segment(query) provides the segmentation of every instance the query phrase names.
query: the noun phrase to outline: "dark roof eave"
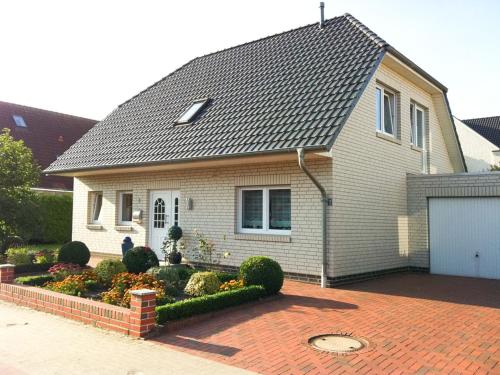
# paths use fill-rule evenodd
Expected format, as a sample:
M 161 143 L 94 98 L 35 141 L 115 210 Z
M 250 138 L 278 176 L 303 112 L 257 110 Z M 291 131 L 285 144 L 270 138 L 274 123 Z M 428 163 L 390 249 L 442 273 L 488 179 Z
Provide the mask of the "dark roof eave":
M 218 155 L 197 157 L 182 159 L 178 159 L 162 161 L 143 162 L 111 165 L 103 165 L 95 167 L 90 167 L 74 168 L 51 170 L 46 169 L 42 172 L 47 175 L 53 175 L 64 174 L 72 172 L 78 172 L 97 171 L 109 169 L 116 169 L 153 166 L 157 165 L 178 164 L 188 163 L 196 161 L 206 161 L 226 159 L 231 159 L 237 157 L 254 157 L 267 155 L 284 154 L 295 152 L 298 148 L 302 148 L 306 151 L 326 151 L 330 149 L 327 145 L 320 145 L 318 146 L 305 146 L 281 149 L 265 151 L 238 153 L 226 155 Z
M 389 45 L 386 47 L 386 51 L 390 53 L 414 70 L 416 72 L 443 91 L 445 94 L 449 89 L 440 82 L 404 55 L 393 47 Z

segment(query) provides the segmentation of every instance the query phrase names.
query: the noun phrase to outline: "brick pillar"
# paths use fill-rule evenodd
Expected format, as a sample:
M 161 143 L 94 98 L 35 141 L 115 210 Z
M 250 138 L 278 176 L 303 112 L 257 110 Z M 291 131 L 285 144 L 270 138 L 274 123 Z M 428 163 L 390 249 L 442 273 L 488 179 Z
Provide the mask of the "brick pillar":
M 156 305 L 156 292 L 148 289 L 132 290 L 131 293 L 131 300 L 130 307 L 131 311 L 130 320 L 130 335 L 137 337 L 145 337 L 155 327 L 156 317 L 155 309 Z
M 12 283 L 14 280 L 14 272 L 15 266 L 11 264 L 1 264 L 0 267 L 0 283 Z

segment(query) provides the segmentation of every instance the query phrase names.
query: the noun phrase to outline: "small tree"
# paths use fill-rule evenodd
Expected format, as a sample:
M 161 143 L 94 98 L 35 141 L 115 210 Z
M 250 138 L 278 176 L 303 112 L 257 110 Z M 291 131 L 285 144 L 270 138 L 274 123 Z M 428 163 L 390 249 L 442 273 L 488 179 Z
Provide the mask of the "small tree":
M 40 174 L 40 168 L 34 162 L 31 150 L 26 146 L 22 140 L 16 142 L 11 135 L 9 129 L 4 129 L 0 134 L 0 252 L 6 251 L 5 244 L 9 236 L 18 235 L 26 239 L 30 237 L 37 222 L 35 195 L 30 189 L 38 182 Z
M 216 248 L 215 243 L 205 238 L 204 234 L 199 232 L 195 230 L 194 234 L 198 245 L 189 251 L 189 259 L 193 261 L 202 263 L 207 264 L 209 269 L 212 266 L 220 264 L 222 259 L 228 258 L 231 254 L 227 251 L 219 252 Z M 225 240 L 227 236 L 223 236 L 223 240 Z

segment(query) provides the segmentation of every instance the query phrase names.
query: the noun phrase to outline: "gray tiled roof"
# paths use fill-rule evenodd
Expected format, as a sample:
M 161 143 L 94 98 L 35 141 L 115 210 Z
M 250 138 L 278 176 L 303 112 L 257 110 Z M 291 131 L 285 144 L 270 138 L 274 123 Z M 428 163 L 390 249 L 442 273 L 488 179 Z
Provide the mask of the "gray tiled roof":
M 196 58 L 121 105 L 83 137 L 45 171 L 52 172 L 180 161 L 188 159 L 227 156 L 291 150 L 300 147 L 319 149 L 331 147 L 332 143 L 384 54 L 387 45 L 384 41 L 351 16 L 347 14 L 327 21 L 323 30 L 313 24 L 252 42 Z M 209 97 L 211 101 L 193 123 L 182 126 L 173 124 L 194 100 Z
M 492 117 L 488 117 L 472 119 L 465 120 L 461 121 L 495 145 L 500 148 L 500 116 L 494 116 Z

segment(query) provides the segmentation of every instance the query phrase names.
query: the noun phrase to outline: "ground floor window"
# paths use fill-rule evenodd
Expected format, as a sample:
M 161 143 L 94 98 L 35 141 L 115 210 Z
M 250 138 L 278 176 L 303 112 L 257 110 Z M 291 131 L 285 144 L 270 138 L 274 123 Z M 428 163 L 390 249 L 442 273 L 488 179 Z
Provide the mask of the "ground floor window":
M 132 224 L 132 209 L 133 195 L 131 191 L 127 192 L 119 192 L 119 224 Z
M 90 196 L 91 202 L 91 211 L 90 220 L 88 220 L 92 223 L 99 224 L 101 221 L 101 213 L 103 196 L 102 192 L 91 192 Z
M 277 186 L 279 187 L 251 187 L 239 189 L 238 216 L 238 232 L 243 233 L 291 234 L 291 191 L 289 187 Z

